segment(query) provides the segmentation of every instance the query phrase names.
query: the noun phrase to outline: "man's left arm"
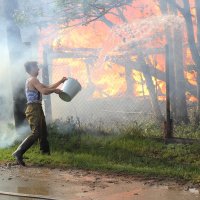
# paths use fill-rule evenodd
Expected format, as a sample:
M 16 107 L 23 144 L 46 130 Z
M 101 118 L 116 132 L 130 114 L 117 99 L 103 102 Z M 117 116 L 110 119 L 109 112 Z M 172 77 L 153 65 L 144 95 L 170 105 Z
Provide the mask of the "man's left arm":
M 67 80 L 66 76 L 65 78 L 64 76 L 62 79 L 55 83 L 46 87 L 50 88 L 48 89 L 55 89 L 61 84 L 65 82 L 65 80 Z

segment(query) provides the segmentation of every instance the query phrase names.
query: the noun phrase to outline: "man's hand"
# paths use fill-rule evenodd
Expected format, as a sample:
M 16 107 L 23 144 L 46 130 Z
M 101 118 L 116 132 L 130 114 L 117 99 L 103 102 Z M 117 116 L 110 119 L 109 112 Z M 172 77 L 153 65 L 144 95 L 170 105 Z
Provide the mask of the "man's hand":
M 54 93 L 59 94 L 63 91 L 59 89 L 55 89 Z
M 59 81 L 62 83 L 64 83 L 67 79 L 68 78 L 64 77 Z

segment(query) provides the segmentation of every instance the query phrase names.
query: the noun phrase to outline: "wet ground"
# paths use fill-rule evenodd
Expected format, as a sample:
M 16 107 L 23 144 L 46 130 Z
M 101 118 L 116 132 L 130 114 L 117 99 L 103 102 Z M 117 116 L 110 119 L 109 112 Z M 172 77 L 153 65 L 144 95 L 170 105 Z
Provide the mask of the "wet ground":
M 23 200 L 42 199 L 73 200 L 172 200 L 195 200 L 200 198 L 199 191 L 193 188 L 189 188 L 187 185 L 181 186 L 174 182 L 159 181 L 151 180 L 139 180 L 138 178 L 104 174 L 96 172 L 77 170 L 66 170 L 52 169 L 37 167 L 27 167 L 11 166 L 0 166 L 0 200 Z

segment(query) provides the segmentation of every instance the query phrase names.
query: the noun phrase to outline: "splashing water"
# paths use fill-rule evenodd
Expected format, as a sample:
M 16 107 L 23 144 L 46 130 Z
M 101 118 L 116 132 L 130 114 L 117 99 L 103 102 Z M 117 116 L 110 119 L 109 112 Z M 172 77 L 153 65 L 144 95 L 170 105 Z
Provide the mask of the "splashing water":
M 109 54 L 113 53 L 115 51 L 123 50 L 124 47 L 130 51 L 130 47 L 136 51 L 145 53 L 148 48 L 153 47 L 163 46 L 163 38 L 166 30 L 183 29 L 184 19 L 178 16 L 172 15 L 164 15 L 162 16 L 157 16 L 149 17 L 145 19 L 141 19 L 135 20 L 130 23 L 126 23 L 113 27 L 100 53 L 96 66 L 101 66 L 109 58 Z

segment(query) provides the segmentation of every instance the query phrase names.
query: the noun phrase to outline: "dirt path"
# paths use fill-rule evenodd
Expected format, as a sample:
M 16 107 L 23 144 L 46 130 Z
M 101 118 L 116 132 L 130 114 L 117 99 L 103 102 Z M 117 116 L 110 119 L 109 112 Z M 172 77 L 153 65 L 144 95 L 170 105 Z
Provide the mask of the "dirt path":
M 187 186 L 181 186 L 173 182 L 168 182 L 164 184 L 164 181 L 156 182 L 154 180 L 142 181 L 132 177 L 127 177 L 112 175 L 107 175 L 102 173 L 78 170 L 64 170 L 33 167 L 27 167 L 25 168 L 17 166 L 11 166 L 0 166 L 0 192 L 9 192 L 16 194 L 23 194 L 36 195 L 35 198 L 19 197 L 4 195 L 0 195 L 0 200 L 19 200 L 40 199 L 39 196 L 48 199 L 52 198 L 60 200 L 132 200 L 167 200 L 171 199 L 176 200 L 194 200 L 199 198 L 198 190 L 192 189 L 188 190 Z

